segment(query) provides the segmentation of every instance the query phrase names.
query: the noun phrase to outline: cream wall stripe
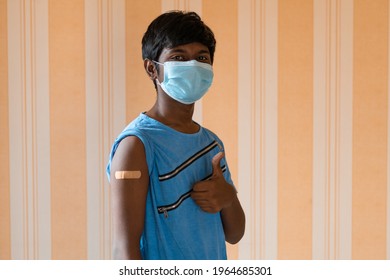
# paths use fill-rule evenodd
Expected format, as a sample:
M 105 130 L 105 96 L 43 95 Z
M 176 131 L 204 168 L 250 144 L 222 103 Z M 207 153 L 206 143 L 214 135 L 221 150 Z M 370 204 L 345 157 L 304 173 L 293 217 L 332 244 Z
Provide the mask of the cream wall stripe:
M 21 1 L 8 1 L 8 14 L 13 16 L 8 17 L 8 64 L 9 104 L 9 119 L 10 155 L 12 152 L 12 157 L 10 157 L 10 178 L 11 222 L 11 257 L 14 259 L 26 259 L 28 256 L 25 247 L 26 243 L 24 229 L 25 229 L 24 214 L 26 207 L 24 201 L 24 171 L 22 167 L 23 161 L 23 132 L 21 128 L 23 125 L 23 109 L 22 102 L 23 82 L 21 48 L 22 46 L 21 36 L 23 25 L 22 21 Z
M 352 16 L 353 10 L 352 1 L 326 0 L 315 0 L 314 5 L 314 99 L 314 119 L 313 200 L 313 259 L 351 259 L 351 252 L 352 182 L 352 49 Z
M 36 129 L 37 153 L 37 159 L 36 163 L 38 198 L 37 202 L 38 230 L 38 247 L 39 253 L 38 258 L 43 259 L 51 259 L 51 212 L 50 169 L 50 118 L 49 89 L 49 62 L 48 39 L 48 0 L 36 0 L 32 2 L 35 6 L 35 23 L 36 21 L 34 48 L 36 55 L 35 59 L 36 67 L 36 74 L 34 78 L 36 79 L 36 117 L 37 125 Z
M 250 71 L 250 66 L 251 56 L 249 46 L 251 40 L 252 32 L 254 32 L 251 27 L 251 19 L 247 17 L 247 13 L 251 11 L 251 0 L 246 1 L 239 1 L 238 6 L 238 50 L 239 54 L 238 75 L 238 90 L 239 94 L 238 103 L 238 112 L 239 116 L 238 123 L 239 130 L 238 137 L 238 185 L 245 187 L 240 193 L 240 197 L 243 208 L 246 215 L 246 231 L 244 237 L 240 242 L 239 253 L 240 258 L 247 259 L 256 259 L 255 244 L 256 238 L 254 215 L 252 211 L 253 206 L 251 202 L 251 198 L 254 186 L 252 175 L 251 156 L 251 125 L 248 125 L 248 122 L 252 122 L 250 109 L 251 107 L 251 75 L 245 74 Z
M 162 0 L 161 3 L 161 9 L 162 13 L 167 11 L 174 10 L 195 11 L 198 15 L 202 16 L 202 0 Z M 197 122 L 202 125 L 203 123 L 203 102 L 204 101 L 200 100 L 196 102 L 194 112 L 193 119 Z
M 241 259 L 277 259 L 277 140 L 277 82 L 277 25 L 278 17 L 276 1 L 239 1 L 238 11 L 239 15 L 239 54 L 238 87 L 239 97 L 238 102 L 239 118 L 238 122 L 239 130 L 239 150 L 238 181 L 241 188 L 240 195 L 247 219 L 246 233 L 239 246 L 239 255 Z
M 352 245 L 351 241 L 352 237 L 352 145 L 353 141 L 352 136 L 353 118 L 352 114 L 353 108 L 353 7 L 353 0 L 339 0 L 341 12 L 340 23 L 340 34 L 342 34 L 340 41 L 340 68 L 339 72 L 340 78 L 340 110 L 339 114 L 340 120 L 339 129 L 340 135 L 339 144 L 340 151 L 339 167 L 339 199 L 337 207 L 339 218 L 339 225 L 340 227 L 338 245 L 339 250 L 336 256 L 340 259 L 352 259 Z
M 276 138 L 278 139 L 277 125 L 278 89 L 278 10 L 278 1 L 266 0 L 263 13 L 265 26 L 264 28 L 265 36 L 264 34 L 265 48 L 263 58 L 265 61 L 265 77 L 264 108 L 265 112 L 264 121 L 263 135 L 265 143 L 264 148 L 264 172 L 265 196 L 263 199 L 264 204 L 263 208 L 264 212 L 264 228 L 265 244 L 264 259 L 277 259 L 278 246 L 277 242 L 277 233 L 278 229 L 276 221 L 278 216 L 277 211 L 278 191 L 277 158 L 278 150 Z
M 10 158 L 9 143 L 9 131 L 8 84 L 8 40 L 7 23 L 8 19 L 7 10 L 7 0 L 0 0 L 0 79 L 0 130 L 2 133 L 2 137 L 0 137 L 0 178 L 2 178 L 0 182 L 0 259 L 11 259 L 11 249 L 10 218 L 10 195 L 9 172 L 9 162 Z
M 106 0 L 86 0 L 85 4 L 86 40 L 86 109 L 87 117 L 86 121 L 87 143 L 87 181 L 88 203 L 88 259 L 107 259 L 111 257 L 111 231 L 110 194 L 105 169 L 112 140 L 118 135 L 125 125 L 125 4 L 123 0 L 118 1 Z
M 8 14 L 14 16 L 8 17 L 9 51 L 9 103 L 10 151 L 12 155 L 10 162 L 11 212 L 11 235 L 12 259 L 49 259 L 51 256 L 50 175 L 50 138 L 48 76 L 48 3 L 44 0 L 40 1 L 8 1 Z

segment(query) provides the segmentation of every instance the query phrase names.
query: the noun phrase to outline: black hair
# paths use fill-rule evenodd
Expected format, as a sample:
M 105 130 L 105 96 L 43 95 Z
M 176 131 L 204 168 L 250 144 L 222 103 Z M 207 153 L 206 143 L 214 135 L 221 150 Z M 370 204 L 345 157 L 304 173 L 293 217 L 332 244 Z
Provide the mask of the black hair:
M 194 12 L 170 11 L 159 16 L 148 26 L 147 30 L 142 39 L 142 58 L 158 61 L 159 56 L 164 48 L 172 48 L 177 46 L 195 42 L 200 43 L 208 47 L 210 53 L 211 63 L 213 62 L 216 42 L 214 35 L 210 28 L 202 21 L 198 14 Z

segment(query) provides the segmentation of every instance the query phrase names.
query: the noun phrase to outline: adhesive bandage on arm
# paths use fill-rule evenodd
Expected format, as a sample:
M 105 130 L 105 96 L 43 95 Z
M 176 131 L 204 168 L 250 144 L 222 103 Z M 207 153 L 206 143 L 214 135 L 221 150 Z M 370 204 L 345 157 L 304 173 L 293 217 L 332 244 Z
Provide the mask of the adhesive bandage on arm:
M 138 171 L 116 171 L 115 174 L 115 178 L 118 179 L 139 179 L 141 176 L 141 171 L 137 170 Z

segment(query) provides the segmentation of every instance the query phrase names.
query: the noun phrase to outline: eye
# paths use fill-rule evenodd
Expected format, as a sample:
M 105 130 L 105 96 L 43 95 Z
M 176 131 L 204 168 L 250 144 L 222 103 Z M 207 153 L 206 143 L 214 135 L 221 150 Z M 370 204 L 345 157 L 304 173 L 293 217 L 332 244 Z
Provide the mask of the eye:
M 186 59 L 181 55 L 175 55 L 171 57 L 170 56 L 170 60 L 179 61 L 183 61 Z
M 196 59 L 200 62 L 202 62 L 206 63 L 210 61 L 209 57 L 207 56 L 200 56 Z

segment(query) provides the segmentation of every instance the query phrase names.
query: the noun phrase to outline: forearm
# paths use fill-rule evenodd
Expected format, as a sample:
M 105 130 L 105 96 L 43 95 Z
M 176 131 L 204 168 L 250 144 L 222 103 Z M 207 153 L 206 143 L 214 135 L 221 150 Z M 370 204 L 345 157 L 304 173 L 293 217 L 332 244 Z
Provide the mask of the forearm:
M 245 214 L 236 195 L 231 205 L 221 210 L 221 214 L 226 241 L 231 244 L 235 244 L 240 241 L 244 234 L 245 230 Z

